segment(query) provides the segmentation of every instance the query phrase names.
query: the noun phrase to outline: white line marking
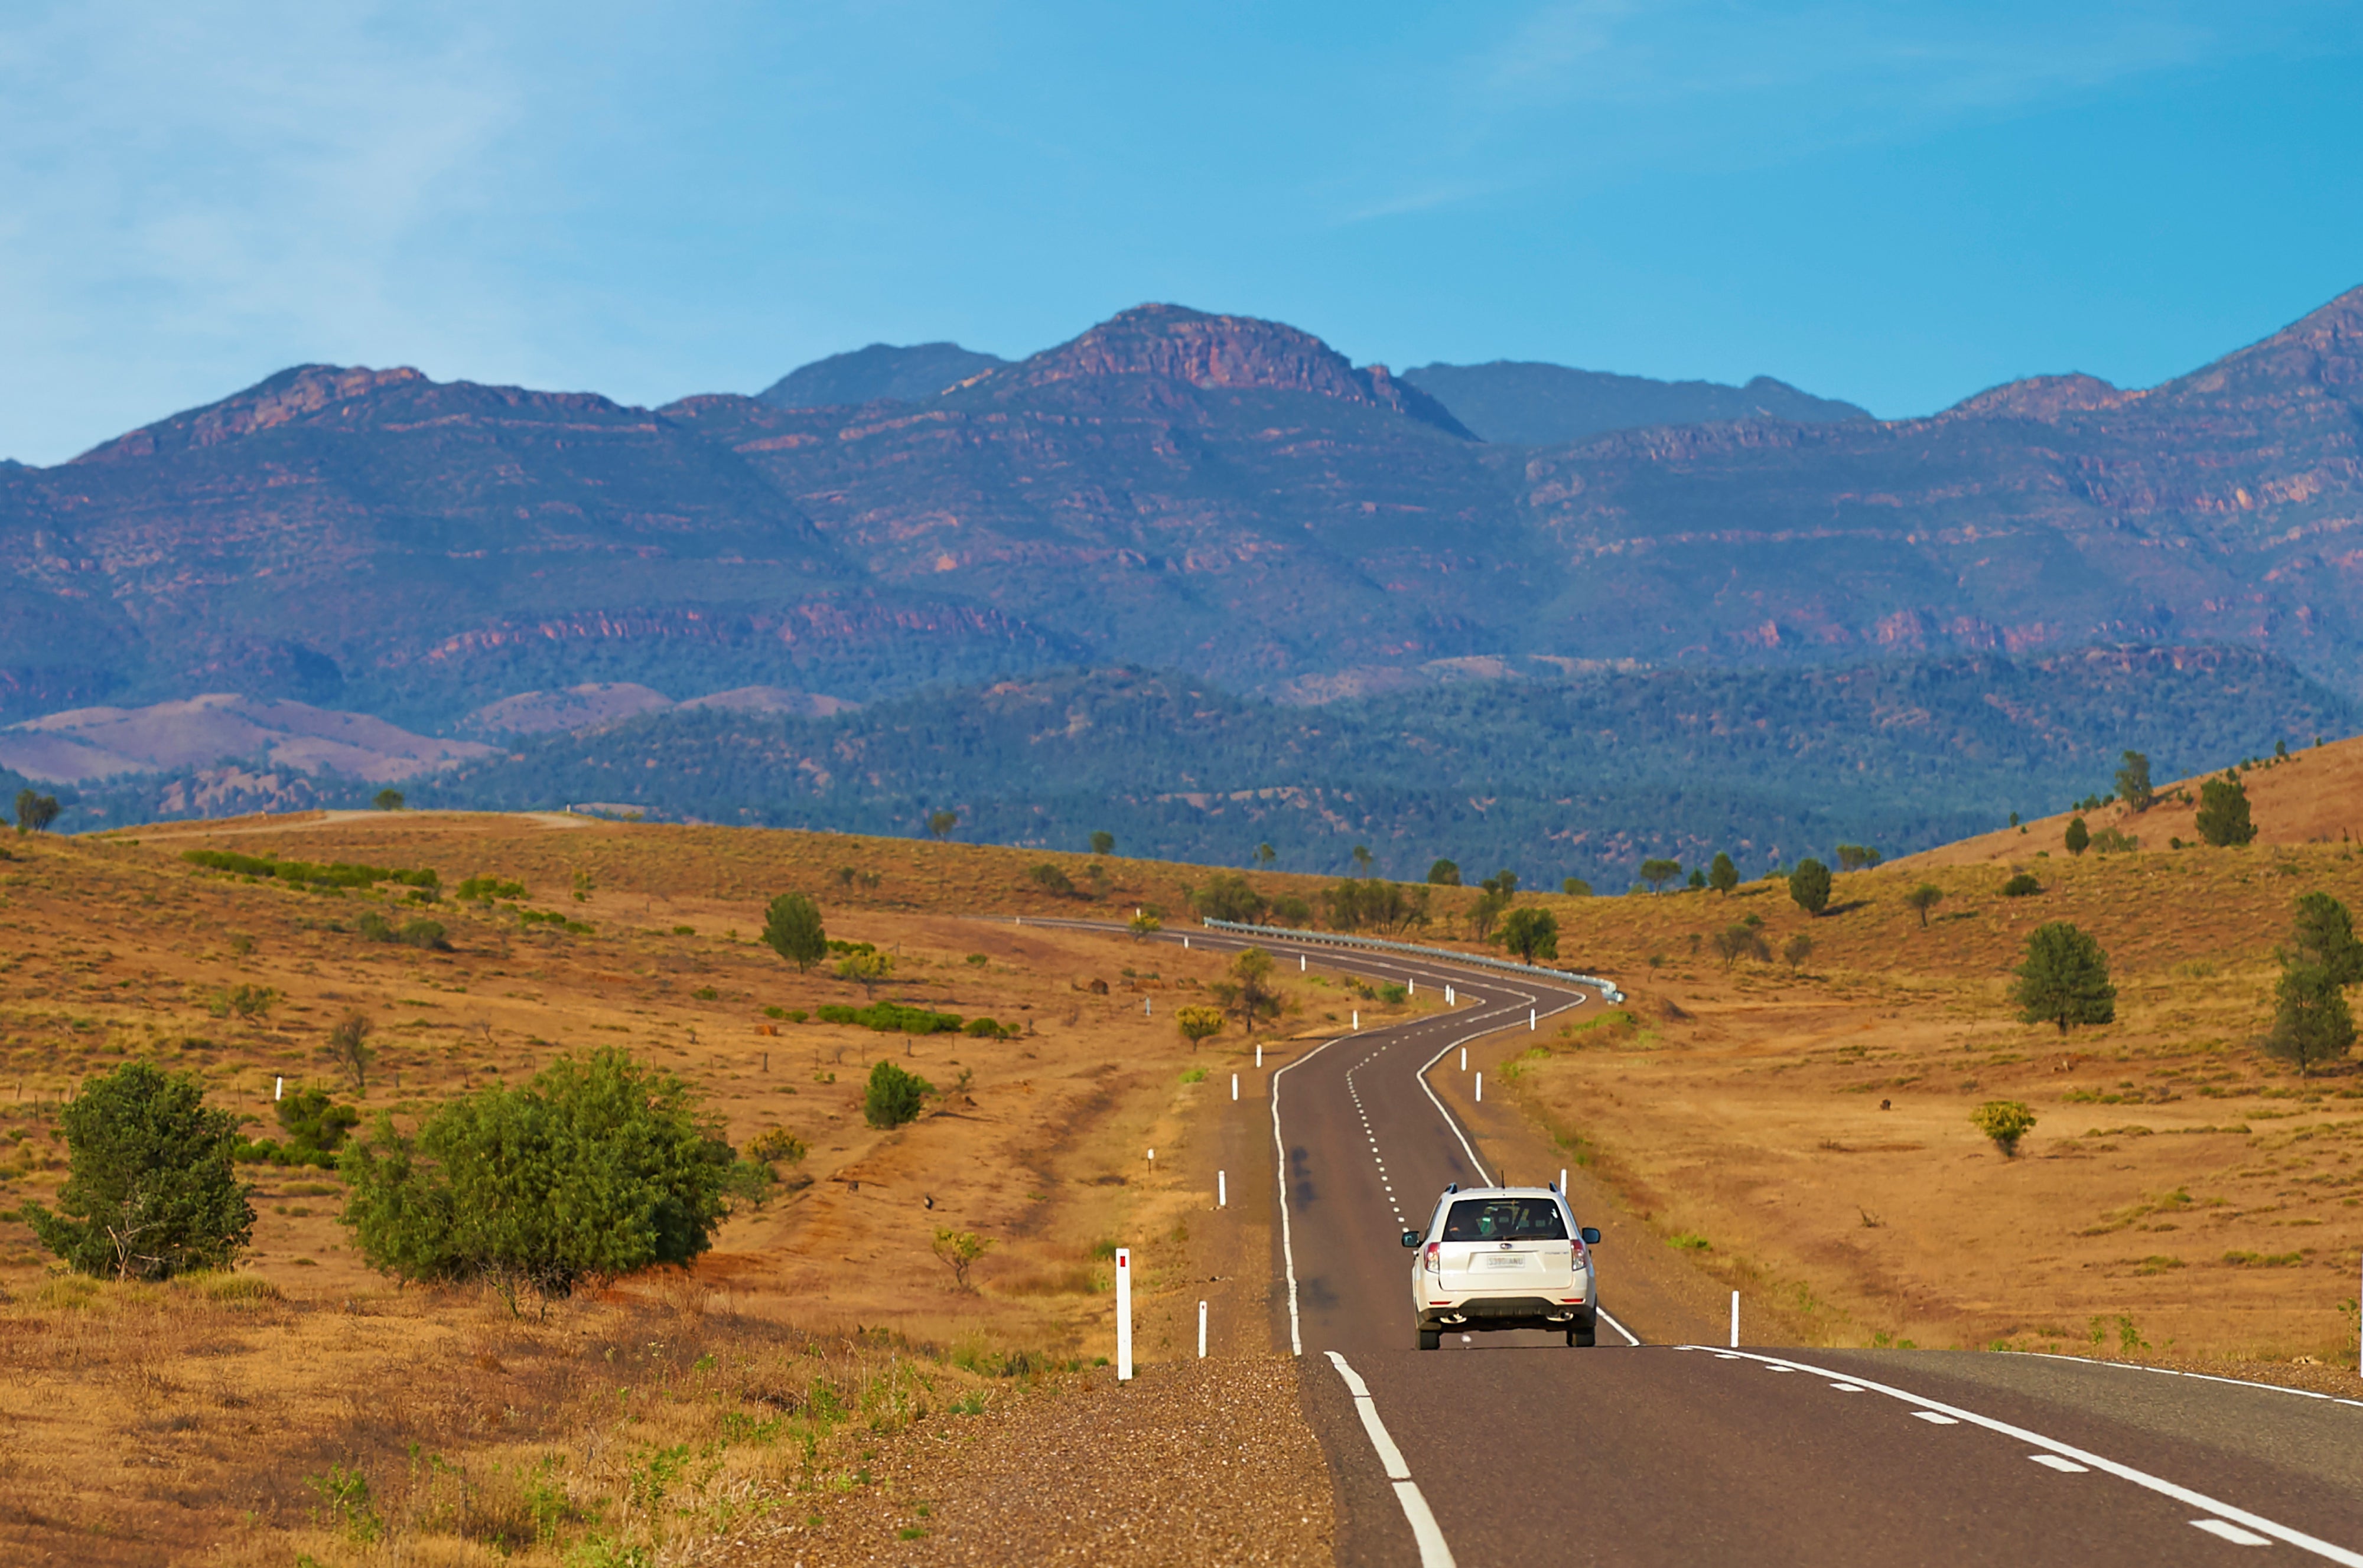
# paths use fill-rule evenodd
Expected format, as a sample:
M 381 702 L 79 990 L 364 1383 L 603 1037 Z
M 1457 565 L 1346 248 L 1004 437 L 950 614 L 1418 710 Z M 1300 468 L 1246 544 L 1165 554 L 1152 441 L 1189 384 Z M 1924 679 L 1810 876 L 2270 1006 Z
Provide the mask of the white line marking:
M 2193 1527 L 2233 1543 L 2247 1546 L 2268 1546 L 2271 1543 L 2268 1538 L 2218 1519 L 2203 1518 L 2191 1521 Z
M 1836 1391 L 1850 1393 L 1859 1393 L 1865 1391 L 1861 1386 L 1848 1383 L 1834 1383 L 1829 1386 Z
M 1368 1386 L 1340 1353 L 1333 1350 L 1326 1353 L 1347 1385 L 1358 1414 L 1391 1483 L 1418 1546 L 1422 1568 L 1454 1568 L 1454 1558 L 1416 1483 L 1410 1479 L 1407 1464 L 1377 1413 Z
M 2363 1568 L 2363 1553 L 2335 1545 L 2159 1477 L 2022 1428 L 1964 1408 L 1945 1405 L 1899 1388 L 1865 1379 L 1861 1386 L 1913 1405 L 1931 1408 L 2123 1479 L 2188 1506 L 2200 1507 L 2244 1529 L 2300 1548 L 2350 1568 Z M 1721 1359 L 1785 1360 L 1755 1353 L 1716 1351 L 1712 1347 L 1691 1345 L 1678 1348 L 1710 1351 Z M 1828 1376 L 1836 1376 L 1829 1369 L 1791 1361 L 1785 1364 Z M 2193 1521 L 2217 1534 L 2209 1524 Z
M 1596 1309 L 1595 1315 L 1599 1320 L 1605 1322 L 1627 1342 L 1628 1345 L 1638 1348 L 1643 1342 L 1618 1320 L 1603 1309 Z
M 1288 1148 L 1281 1132 L 1280 1119 L 1280 1078 L 1291 1068 L 1311 1059 L 1336 1043 L 1335 1038 L 1272 1073 L 1270 1084 L 1272 1123 L 1277 1156 L 1280 1207 L 1282 1223 L 1283 1255 L 1288 1285 L 1288 1304 L 1292 1355 L 1303 1355 L 1298 1284 L 1293 1269 L 1292 1224 L 1288 1195 Z
M 1960 1424 L 1957 1419 L 1951 1416 L 1929 1410 L 1917 1410 L 1911 1413 L 1916 1418 L 1933 1424 Z
M 2053 1454 L 2046 1453 L 2037 1453 L 2027 1456 L 2032 1462 L 2062 1474 L 2089 1474 L 2088 1467 Z
M 2035 1352 L 2012 1352 L 2007 1353 L 2066 1362 L 2088 1367 L 2102 1367 L 2194 1379 L 2264 1390 L 2363 1408 L 2363 1401 L 2307 1389 L 2136 1364 L 2111 1362 L 2089 1357 Z

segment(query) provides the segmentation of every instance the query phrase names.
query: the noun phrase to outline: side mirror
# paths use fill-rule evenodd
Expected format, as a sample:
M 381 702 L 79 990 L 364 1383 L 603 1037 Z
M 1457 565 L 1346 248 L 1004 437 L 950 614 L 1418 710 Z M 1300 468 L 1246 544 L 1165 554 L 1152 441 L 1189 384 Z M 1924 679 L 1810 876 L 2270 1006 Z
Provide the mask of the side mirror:
M 1401 1234 L 1401 1244 L 1407 1249 L 1419 1247 L 1421 1241 L 1421 1232 L 1406 1229 Z
M 1595 1227 L 1581 1227 L 1580 1233 L 1586 1246 L 1597 1246 L 1601 1241 L 1601 1231 Z

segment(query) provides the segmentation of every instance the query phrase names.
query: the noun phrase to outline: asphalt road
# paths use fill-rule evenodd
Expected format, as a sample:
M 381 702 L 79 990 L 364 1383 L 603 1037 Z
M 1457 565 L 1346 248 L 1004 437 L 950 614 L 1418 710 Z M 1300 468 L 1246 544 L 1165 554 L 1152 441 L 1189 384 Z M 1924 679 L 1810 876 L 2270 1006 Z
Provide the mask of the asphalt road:
M 1416 1351 L 1403 1229 L 1422 1226 L 1446 1183 L 1482 1183 L 1498 1174 L 1421 1075 L 1459 1072 L 1458 1047 L 1599 999 L 1591 992 L 1417 958 L 1303 948 L 1311 966 L 1457 991 L 1456 1010 L 1327 1041 L 1273 1076 L 1270 1122 L 1283 1180 L 1273 1328 L 1276 1342 L 1335 1374 L 1309 1376 L 1309 1419 L 1327 1451 L 1341 1505 L 1338 1562 L 1345 1565 L 1445 1564 L 2174 1564 L 2247 1562 L 2254 1554 L 2363 1566 L 2363 1403 L 2067 1359 L 1963 1353 L 1811 1351 L 1682 1342 L 1699 1325 L 1644 1295 L 1621 1297 L 1615 1248 L 1597 1249 L 1603 1322 L 1595 1349 L 1537 1332 L 1446 1337 L 1443 1352 Z M 1193 946 L 1244 946 L 1237 939 L 1192 931 Z M 1510 1179 L 1537 1186 L 1558 1172 L 1517 1171 Z M 1259 944 L 1288 959 L 1301 950 L 1276 938 Z

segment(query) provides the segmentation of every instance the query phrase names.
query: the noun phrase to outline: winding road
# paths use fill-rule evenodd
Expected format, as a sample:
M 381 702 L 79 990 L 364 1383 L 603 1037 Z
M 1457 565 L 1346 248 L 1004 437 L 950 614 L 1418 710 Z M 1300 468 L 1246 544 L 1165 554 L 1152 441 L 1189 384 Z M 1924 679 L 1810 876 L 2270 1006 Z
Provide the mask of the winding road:
M 1596 1349 L 1572 1349 L 1547 1333 L 1448 1334 L 1440 1353 L 1415 1350 L 1402 1230 L 1423 1224 L 1444 1186 L 1504 1179 L 1430 1081 L 1457 1071 L 1463 1044 L 1503 1052 L 1503 1032 L 1598 1001 L 1588 990 L 1421 957 L 1256 937 L 1282 960 L 1457 993 L 1458 1008 L 1324 1042 L 1270 1076 L 1271 1154 L 1281 1178 L 1272 1331 L 1277 1344 L 1306 1358 L 1307 1416 L 1327 1452 L 1340 1503 L 1339 1562 L 1348 1565 L 1645 1564 L 2199 1564 L 2269 1558 L 2363 1566 L 2363 1401 L 2068 1358 L 1910 1351 L 1805 1351 L 1699 1343 L 1700 1315 L 1620 1269 L 1617 1245 L 1647 1234 L 1627 1221 L 1598 1250 L 1603 1319 Z M 1192 931 L 1194 947 L 1241 948 L 1248 938 Z M 1519 1170 L 1505 1179 L 1538 1186 L 1558 1171 Z M 2007 1259 L 1965 1259 L 1964 1267 L 2007 1267 Z

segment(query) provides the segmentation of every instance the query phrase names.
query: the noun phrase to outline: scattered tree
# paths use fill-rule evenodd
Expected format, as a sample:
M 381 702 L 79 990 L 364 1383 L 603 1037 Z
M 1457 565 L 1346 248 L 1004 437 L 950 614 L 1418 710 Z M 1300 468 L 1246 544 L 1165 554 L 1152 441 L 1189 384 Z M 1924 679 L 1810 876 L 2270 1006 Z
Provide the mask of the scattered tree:
M 1793 973 L 1799 969 L 1802 965 L 1812 954 L 1814 944 L 1810 934 L 1800 933 L 1792 936 L 1782 948 L 1782 955 Z
M 956 1292 L 973 1293 L 968 1275 L 974 1263 L 982 1257 L 993 1243 L 971 1231 L 939 1228 L 934 1233 L 932 1251 L 952 1272 Z
M 933 1086 L 926 1079 L 906 1071 L 890 1059 L 882 1059 L 874 1065 L 865 1088 L 864 1118 L 871 1127 L 892 1130 L 917 1119 L 926 1096 L 933 1092 Z
M 1176 1014 L 1178 1027 L 1194 1051 L 1203 1041 L 1220 1032 L 1225 1025 L 1225 1015 L 1221 1008 L 1199 1004 L 1182 1006 Z
M 806 972 L 826 955 L 827 944 L 822 915 L 815 900 L 799 891 L 781 894 L 768 904 L 760 940 L 785 961 L 794 964 L 800 972 Z
M 2039 894 L 2043 890 L 2040 882 L 2031 872 L 2021 871 L 2014 874 L 2002 886 L 2001 892 L 2004 897 L 2020 898 Z
M 2012 998 L 2019 1005 L 2023 1022 L 2053 1021 L 2063 1035 L 2070 1026 L 2113 1022 L 2115 988 L 2110 982 L 2108 960 L 2095 939 L 2070 922 L 2052 922 L 2039 927 L 2028 936 L 2025 957 L 2017 969 Z
M 379 790 L 372 800 L 375 809 L 383 812 L 398 812 L 404 808 L 405 798 L 402 792 L 391 788 Z
M 372 1138 L 349 1147 L 339 1162 L 350 1196 L 343 1219 L 367 1262 L 403 1281 L 478 1280 L 496 1288 L 514 1312 L 528 1289 L 546 1306 L 582 1286 L 657 1264 L 686 1265 L 708 1248 L 725 1213 L 735 1155 L 688 1084 L 609 1047 L 584 1058 L 560 1057 L 520 1088 L 488 1088 L 443 1105 L 407 1138 L 382 1113 Z
M 1269 906 L 1268 900 L 1241 875 L 1229 872 L 1217 872 L 1205 887 L 1190 891 L 1191 906 L 1204 918 L 1237 923 L 1254 923 L 1261 920 Z
M 2355 1040 L 2356 1028 L 2342 988 L 2327 967 L 2315 964 L 2294 962 L 2286 964 L 2276 988 L 2274 1021 L 2263 1044 L 2269 1053 L 2299 1067 L 2302 1076 L 2309 1076 L 2313 1066 L 2345 1056 Z
M 1841 871 L 1851 871 L 1876 867 L 1884 858 L 1879 850 L 1871 846 L 1842 844 L 1835 846 Z
M 1092 853 L 1096 856 L 1109 856 L 1113 854 L 1115 845 L 1115 838 L 1112 833 L 1103 830 L 1092 832 L 1089 841 Z
M 1665 884 L 1680 875 L 1682 867 L 1678 860 L 1663 857 L 1649 857 L 1644 859 L 1639 867 L 1640 879 L 1649 886 L 1653 894 L 1661 892 Z
M 1548 911 L 1537 906 L 1525 906 L 1510 910 L 1502 922 L 1502 936 L 1505 946 L 1524 961 L 1531 964 L 1538 958 L 1556 958 L 1558 955 L 1558 926 L 1555 917 Z
M 1429 868 L 1425 880 L 1429 884 L 1436 886 L 1459 887 L 1462 885 L 1460 869 L 1456 862 L 1446 858 L 1437 858 Z
M 1693 890 L 1703 890 L 1708 886 L 1706 875 L 1703 870 L 1693 867 L 1687 877 L 1687 886 Z
M 2072 818 L 2065 832 L 2064 845 L 2071 856 L 2080 856 L 2091 844 L 2091 836 L 2084 816 L 2077 815 Z
M 2156 801 L 2156 793 L 2151 781 L 2149 761 L 2146 755 L 2128 748 L 2122 753 L 2123 765 L 2114 776 L 2115 794 L 2136 813 L 2146 812 Z
M 2015 1157 L 2020 1141 L 2036 1123 L 2036 1118 L 2028 1106 L 2019 1101 L 1998 1100 L 1986 1102 L 1970 1113 L 1969 1119 L 1979 1131 L 1990 1138 L 2006 1158 Z
M 1911 890 L 1904 896 L 1903 901 L 1918 917 L 1924 930 L 1928 926 L 1930 911 L 1944 899 L 1943 889 L 1933 884 L 1923 883 Z
M 2256 834 L 2244 785 L 2235 773 L 2227 772 L 2222 779 L 2210 779 L 2202 783 L 2196 823 L 2200 835 L 2208 845 L 2217 846 L 2244 845 L 2254 840 Z
M 1276 851 L 1270 843 L 1266 842 L 1259 845 L 1253 857 L 1257 865 L 1268 868 L 1272 865 L 1276 858 Z
M 323 1053 L 331 1065 L 345 1076 L 357 1098 L 366 1098 L 367 1075 L 376 1057 L 376 1049 L 368 1043 L 374 1024 L 363 1012 L 349 1010 L 330 1029 Z
M 1727 853 L 1716 852 L 1707 874 L 1707 884 L 1720 894 L 1727 897 L 1739 884 L 1741 878 L 1736 864 Z
M 959 812 L 952 810 L 939 810 L 930 814 L 926 820 L 926 827 L 931 835 L 939 841 L 947 837 L 957 826 L 960 821 Z
M 2302 896 L 2296 902 L 2296 918 L 2291 938 L 2291 961 L 2322 968 L 2334 985 L 2343 988 L 2363 982 L 2363 943 L 2358 943 L 2348 911 L 2338 900 L 2327 893 L 2317 891 Z
M 1817 917 L 1827 906 L 1832 889 L 1832 876 L 1827 867 L 1817 859 L 1806 858 L 1801 860 L 1787 878 L 1789 890 L 1793 901 L 1810 916 Z
M 1054 896 L 1070 897 L 1076 896 L 1077 889 L 1073 882 L 1060 867 L 1049 862 L 1042 862 L 1030 867 L 1027 874 L 1029 880 L 1044 891 Z
M 58 816 L 61 809 L 55 796 L 44 796 L 27 787 L 20 790 L 15 800 L 16 826 L 19 834 L 46 831 Z
M 1572 897 L 1590 897 L 1593 891 L 1589 882 L 1580 878 L 1569 877 L 1562 881 L 1562 894 Z
M 1759 926 L 1740 922 L 1730 924 L 1713 937 L 1711 945 L 1727 971 L 1740 956 L 1752 956 L 1760 962 L 1769 962 L 1771 955 Z
M 890 955 L 873 951 L 855 951 L 843 955 L 835 966 L 835 973 L 839 978 L 860 984 L 864 988 L 865 997 L 874 997 L 875 987 L 892 976 L 893 966 Z
M 1230 966 L 1227 979 L 1218 981 L 1209 988 L 1222 1011 L 1238 1020 L 1245 1032 L 1251 1038 L 1259 1023 L 1279 1018 L 1283 1002 L 1273 978 L 1275 964 L 1270 953 L 1251 945 L 1237 955 Z
M 1161 920 L 1155 914 L 1144 911 L 1136 914 L 1128 923 L 1126 927 L 1137 942 L 1163 929 Z
M 1367 845 L 1358 844 L 1352 848 L 1351 856 L 1359 871 L 1366 878 L 1370 875 L 1373 861 L 1373 856 Z
M 194 1074 L 167 1074 L 144 1062 L 133 1061 L 85 1082 L 60 1115 L 70 1159 L 68 1178 L 59 1191 L 57 1214 L 37 1202 L 25 1204 L 19 1215 L 43 1243 L 77 1273 L 124 1279 L 155 1280 L 188 1271 L 227 1267 L 250 1239 L 254 1215 L 230 1164 L 238 1126 L 230 1113 L 205 1107 L 203 1088 Z

